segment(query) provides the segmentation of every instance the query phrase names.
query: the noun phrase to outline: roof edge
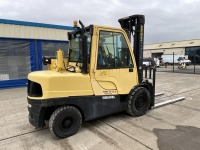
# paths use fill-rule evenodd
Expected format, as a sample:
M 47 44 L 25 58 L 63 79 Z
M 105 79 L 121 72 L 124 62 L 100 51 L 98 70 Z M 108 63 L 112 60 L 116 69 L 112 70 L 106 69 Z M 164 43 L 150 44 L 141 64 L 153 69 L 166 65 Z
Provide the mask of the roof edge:
M 28 26 L 40 27 L 49 28 L 60 29 L 71 30 L 75 30 L 75 28 L 70 26 L 56 25 L 50 24 L 40 23 L 32 22 L 22 21 L 12 20 L 4 19 L 0 19 L 0 23 L 7 24 L 21 25 Z
M 165 42 L 156 43 L 146 44 L 144 45 L 148 45 L 161 44 L 166 44 L 180 42 L 184 42 L 188 41 L 189 43 L 189 41 L 200 40 L 200 39 L 191 39 L 189 40 L 181 40 L 177 41 Z

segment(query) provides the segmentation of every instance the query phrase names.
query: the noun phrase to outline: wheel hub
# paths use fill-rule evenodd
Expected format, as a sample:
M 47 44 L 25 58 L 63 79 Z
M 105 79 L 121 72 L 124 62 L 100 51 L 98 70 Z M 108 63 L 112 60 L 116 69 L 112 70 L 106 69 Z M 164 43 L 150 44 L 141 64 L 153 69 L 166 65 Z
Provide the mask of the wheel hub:
M 137 100 L 135 106 L 137 110 L 139 110 L 143 109 L 144 106 L 145 108 L 145 97 L 144 96 L 140 96 Z
M 61 129 L 65 130 L 69 130 L 73 125 L 75 121 L 72 117 L 68 117 L 64 119 L 63 120 L 61 124 Z

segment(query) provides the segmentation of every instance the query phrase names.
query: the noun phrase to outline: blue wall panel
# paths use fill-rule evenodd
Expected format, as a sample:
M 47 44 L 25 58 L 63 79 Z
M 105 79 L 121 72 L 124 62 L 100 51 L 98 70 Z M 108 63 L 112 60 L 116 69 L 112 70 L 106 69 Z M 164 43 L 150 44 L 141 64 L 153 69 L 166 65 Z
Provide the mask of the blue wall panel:
M 31 71 L 35 71 L 36 69 L 36 62 L 35 49 L 35 45 L 34 40 L 30 40 L 30 57 L 31 67 Z
M 47 41 L 47 42 L 58 43 L 67 43 L 68 45 L 68 41 L 64 41 L 48 40 L 42 40 L 26 39 L 22 39 L 30 42 L 29 51 L 30 49 L 30 65 L 31 71 L 42 70 L 42 42 Z M 15 79 L 13 80 L 4 80 L 0 81 L 0 89 L 7 88 L 22 86 L 26 86 L 27 80 L 28 79 Z M 11 39 L 18 40 L 15 38 L 0 38 L 0 40 L 3 39 Z
M 22 25 L 26 26 L 41 27 L 50 28 L 59 29 L 72 30 L 76 30 L 76 28 L 70 26 L 56 25 L 41 23 L 30 22 L 24 21 L 11 20 L 5 19 L 0 19 L 0 23 L 7 24 Z
M 0 89 L 6 88 L 17 87 L 22 86 L 26 86 L 27 80 L 28 79 L 18 79 L 14 80 L 10 80 L 0 81 Z
M 37 58 L 38 62 L 38 66 L 37 70 L 42 70 L 42 53 L 41 40 L 38 40 L 37 43 L 37 52 L 38 56 L 37 54 L 38 60 Z

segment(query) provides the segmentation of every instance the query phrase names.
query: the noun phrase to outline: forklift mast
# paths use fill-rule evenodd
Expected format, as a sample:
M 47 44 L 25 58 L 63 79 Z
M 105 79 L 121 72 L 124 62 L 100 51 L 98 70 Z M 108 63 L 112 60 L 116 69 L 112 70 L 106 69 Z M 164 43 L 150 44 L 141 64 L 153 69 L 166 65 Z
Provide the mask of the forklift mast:
M 143 66 L 142 68 L 143 62 L 143 50 L 144 32 L 144 27 L 145 19 L 144 15 L 134 15 L 119 19 L 118 21 L 123 29 L 124 29 L 128 36 L 131 43 L 131 34 L 133 37 L 133 47 L 136 63 L 137 64 L 138 76 L 139 83 L 141 83 L 143 80 Z

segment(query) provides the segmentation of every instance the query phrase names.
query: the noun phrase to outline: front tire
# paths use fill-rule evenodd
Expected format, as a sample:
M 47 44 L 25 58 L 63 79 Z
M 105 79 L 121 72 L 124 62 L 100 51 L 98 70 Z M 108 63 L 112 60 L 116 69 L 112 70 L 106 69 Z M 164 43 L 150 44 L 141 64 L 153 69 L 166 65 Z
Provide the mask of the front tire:
M 64 106 L 55 110 L 52 114 L 49 121 L 49 126 L 51 133 L 60 138 L 65 138 L 73 135 L 78 132 L 78 131 L 82 124 L 82 117 L 80 111 L 74 107 L 70 106 Z
M 131 91 L 128 97 L 128 108 L 127 113 L 133 116 L 138 117 L 143 115 L 146 114 L 146 113 L 149 109 L 150 108 L 151 98 L 149 90 L 145 89 L 147 88 L 141 87 L 137 87 L 132 91 Z

